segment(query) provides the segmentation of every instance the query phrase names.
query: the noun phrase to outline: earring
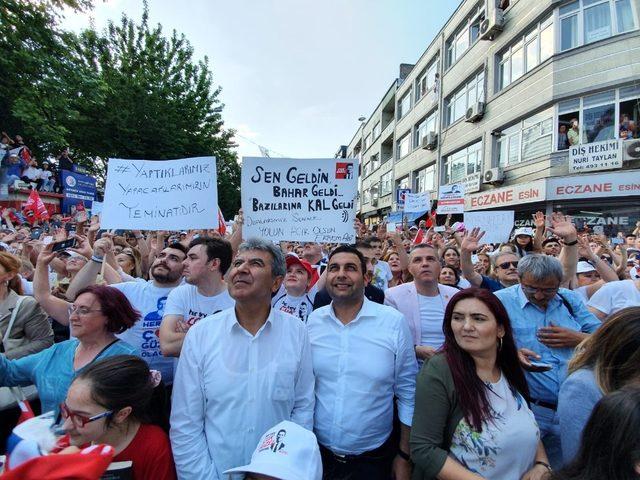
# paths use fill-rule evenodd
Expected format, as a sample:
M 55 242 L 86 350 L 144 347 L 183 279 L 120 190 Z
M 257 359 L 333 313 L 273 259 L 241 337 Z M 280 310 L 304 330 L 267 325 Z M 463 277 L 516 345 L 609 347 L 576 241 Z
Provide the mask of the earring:
M 502 349 L 503 343 L 503 339 L 502 337 L 498 337 L 498 351 L 501 351 Z

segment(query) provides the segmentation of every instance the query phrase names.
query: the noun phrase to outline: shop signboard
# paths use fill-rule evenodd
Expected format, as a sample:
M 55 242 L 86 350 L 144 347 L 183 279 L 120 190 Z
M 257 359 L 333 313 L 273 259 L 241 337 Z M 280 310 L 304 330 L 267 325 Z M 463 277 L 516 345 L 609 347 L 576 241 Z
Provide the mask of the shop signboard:
M 618 172 L 614 173 L 609 173 L 592 175 L 563 177 L 556 177 L 547 179 L 547 200 L 567 200 L 601 198 L 640 195 L 640 179 L 638 175 L 630 172 Z
M 621 168 L 623 155 L 622 148 L 622 141 L 618 139 L 612 139 L 593 143 L 571 146 L 569 152 L 569 171 L 573 173 L 582 173 L 603 170 L 609 170 Z
M 474 193 L 480 191 L 482 177 L 482 173 L 476 173 L 467 176 L 464 180 L 465 190 L 465 194 Z
M 466 196 L 465 200 L 466 210 L 480 210 L 510 206 L 545 201 L 546 187 L 545 179 L 541 179 L 535 181 L 481 192 Z

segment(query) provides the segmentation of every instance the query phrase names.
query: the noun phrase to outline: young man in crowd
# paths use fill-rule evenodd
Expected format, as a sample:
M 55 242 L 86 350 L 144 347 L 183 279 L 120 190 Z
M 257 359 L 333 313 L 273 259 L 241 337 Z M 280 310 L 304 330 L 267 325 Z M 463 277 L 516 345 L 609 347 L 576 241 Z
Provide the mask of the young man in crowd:
M 258 239 L 249 239 L 241 245 L 227 275 L 229 292 L 236 306 L 199 321 L 188 331 L 183 344 L 173 389 L 171 420 L 171 440 L 178 478 L 200 479 L 223 478 L 224 470 L 249 463 L 256 443 L 266 429 L 283 420 L 290 420 L 308 429 L 313 427 L 314 391 L 314 377 L 307 328 L 299 320 L 271 307 L 271 297 L 279 288 L 285 274 L 285 261 L 281 250 L 270 242 Z
M 320 444 L 325 478 L 337 480 L 389 480 L 392 468 L 395 480 L 409 480 L 411 469 L 409 458 L 409 436 L 413 413 L 417 366 L 411 335 L 403 315 L 393 308 L 369 301 L 364 295 L 366 261 L 358 250 L 349 246 L 340 246 L 331 252 L 327 267 L 326 285 L 332 300 L 331 304 L 313 312 L 307 323 L 311 344 L 316 382 L 315 388 L 316 402 L 314 431 Z M 400 444 L 393 445 L 392 431 L 394 398 L 397 398 L 398 413 L 401 424 Z
M 123 292 L 133 307 L 141 313 L 141 318 L 129 329 L 118 335 L 121 339 L 140 350 L 142 356 L 149 364 L 151 368 L 160 371 L 165 384 L 170 385 L 173 381 L 174 359 L 164 357 L 161 352 L 158 331 L 161 325 L 168 294 L 182 282 L 183 264 L 186 257 L 186 248 L 178 243 L 174 243 L 161 250 L 150 267 L 151 280 L 114 283 L 109 285 Z M 95 241 L 92 259 L 77 274 L 69 288 L 68 296 L 87 286 L 95 283 L 97 275 L 101 272 L 103 262 L 114 246 L 108 238 Z
M 183 275 L 186 283 L 177 287 L 169 294 L 164 311 L 164 315 L 159 333 L 162 353 L 166 356 L 178 357 L 187 331 L 198 321 L 205 317 L 234 306 L 234 302 L 228 292 L 224 277 L 231 263 L 232 257 L 232 250 L 231 245 L 227 240 L 220 238 L 199 237 L 190 242 L 186 258 L 183 263 Z

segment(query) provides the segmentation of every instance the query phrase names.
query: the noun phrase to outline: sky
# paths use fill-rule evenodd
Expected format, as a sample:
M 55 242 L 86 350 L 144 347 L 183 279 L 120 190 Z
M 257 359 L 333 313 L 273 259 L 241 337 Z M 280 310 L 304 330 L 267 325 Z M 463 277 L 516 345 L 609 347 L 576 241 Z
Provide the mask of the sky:
M 223 116 L 225 127 L 237 130 L 238 156 L 262 156 L 257 144 L 268 148 L 271 157 L 310 158 L 331 158 L 341 145 L 348 144 L 358 127 L 358 117 L 370 115 L 398 73 L 400 63 L 415 63 L 459 4 L 458 0 L 288 0 L 148 0 L 151 24 L 160 23 L 168 36 L 173 29 L 184 34 L 193 46 L 196 60 L 208 56 L 214 84 L 222 87 L 220 99 L 224 104 Z M 79 31 L 92 22 L 101 31 L 110 20 L 118 22 L 123 12 L 140 22 L 142 10 L 142 0 L 96 0 L 94 9 L 87 13 L 66 12 L 62 28 Z

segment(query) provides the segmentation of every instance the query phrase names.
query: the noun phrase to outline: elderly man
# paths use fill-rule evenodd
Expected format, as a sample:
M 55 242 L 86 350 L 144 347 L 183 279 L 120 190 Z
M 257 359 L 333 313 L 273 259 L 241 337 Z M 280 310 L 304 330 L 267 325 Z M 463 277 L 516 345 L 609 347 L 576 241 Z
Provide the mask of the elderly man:
M 509 314 L 519 352 L 520 361 L 525 369 L 530 391 L 533 411 L 541 431 L 542 439 L 552 466 L 559 466 L 561 462 L 559 424 L 556 411 L 559 388 L 566 376 L 567 365 L 577 345 L 600 326 L 598 319 L 590 313 L 578 296 L 570 290 L 559 288 L 563 277 L 563 269 L 559 260 L 551 256 L 533 253 L 522 258 L 518 265 L 520 284 L 495 292 Z
M 315 432 L 321 447 L 325 480 L 388 480 L 392 462 L 395 480 L 408 480 L 410 476 L 409 447 L 408 443 L 414 405 L 416 365 L 411 336 L 405 319 L 399 312 L 387 306 L 377 304 L 364 297 L 366 261 L 362 254 L 353 246 L 340 246 L 330 254 L 326 274 L 327 288 L 332 300 L 331 304 L 313 312 L 307 323 L 311 344 L 316 385 Z M 396 397 L 401 430 L 400 444 L 393 445 L 392 430 L 394 397 Z
M 285 274 L 285 259 L 280 249 L 272 243 L 257 239 L 250 239 L 241 245 L 227 275 L 229 293 L 235 301 L 235 307 L 203 319 L 190 328 L 184 340 L 174 384 L 171 419 L 171 440 L 178 476 L 187 479 L 223 479 L 223 472 L 232 467 L 249 463 L 254 448 L 263 431 L 281 421 L 290 420 L 308 429 L 313 427 L 314 379 L 308 335 L 303 323 L 298 319 L 271 307 L 271 297 L 279 288 Z
M 458 292 L 456 288 L 440 284 L 438 281 L 441 268 L 437 253 L 434 247 L 428 244 L 419 244 L 413 248 L 409 256 L 409 271 L 414 278 L 413 282 L 402 284 L 387 290 L 385 297 L 385 304 L 393 307 L 402 313 L 407 319 L 413 339 L 416 355 L 419 360 L 430 358 L 444 342 L 444 335 L 442 327 L 446 306 L 453 295 Z

